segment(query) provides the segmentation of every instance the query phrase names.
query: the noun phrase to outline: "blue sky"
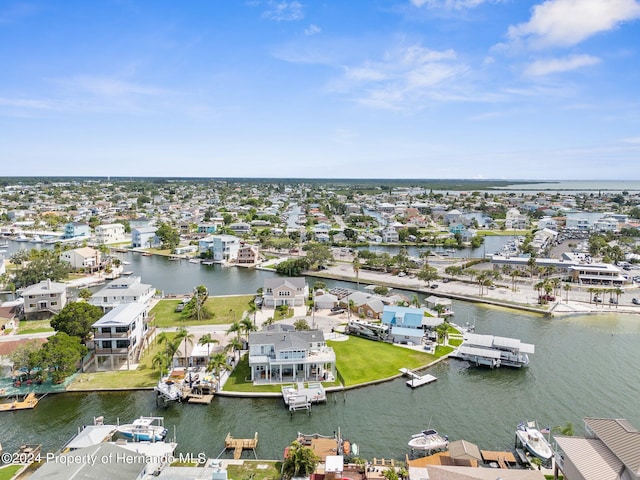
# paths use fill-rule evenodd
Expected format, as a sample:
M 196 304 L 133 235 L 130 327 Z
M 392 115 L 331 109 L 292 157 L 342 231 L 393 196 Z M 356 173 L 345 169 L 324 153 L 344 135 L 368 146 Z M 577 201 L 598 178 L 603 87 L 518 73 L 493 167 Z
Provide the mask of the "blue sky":
M 640 179 L 640 0 L 344 0 L 306 1 L 160 0 L 0 1 L 0 157 L 2 175 L 161 176 L 348 178 Z

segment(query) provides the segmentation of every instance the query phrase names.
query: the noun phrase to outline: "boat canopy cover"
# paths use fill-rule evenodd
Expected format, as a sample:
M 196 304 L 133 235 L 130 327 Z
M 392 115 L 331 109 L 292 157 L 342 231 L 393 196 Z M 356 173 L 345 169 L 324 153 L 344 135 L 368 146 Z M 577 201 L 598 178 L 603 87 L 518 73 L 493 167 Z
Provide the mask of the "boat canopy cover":
M 488 349 L 462 345 L 458 350 L 460 354 L 476 356 L 488 358 L 501 359 L 501 354 L 499 350 Z

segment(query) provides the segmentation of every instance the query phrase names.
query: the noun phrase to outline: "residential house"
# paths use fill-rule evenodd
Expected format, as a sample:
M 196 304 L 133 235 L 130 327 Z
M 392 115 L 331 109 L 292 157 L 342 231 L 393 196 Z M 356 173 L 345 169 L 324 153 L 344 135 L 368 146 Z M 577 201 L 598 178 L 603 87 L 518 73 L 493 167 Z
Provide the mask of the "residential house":
M 155 227 L 136 227 L 131 229 L 132 241 L 132 248 L 151 248 L 159 245 L 160 241 L 156 234 L 157 228 Z
M 230 235 L 211 235 L 204 238 L 199 241 L 199 249 L 200 255 L 221 262 L 223 261 L 230 262 L 237 260 L 240 247 L 240 238 Z
M 148 305 L 144 303 L 125 303 L 117 306 L 110 310 L 100 319 L 92 325 L 94 336 L 94 346 L 97 370 L 105 369 L 112 370 L 119 368 L 126 363 L 128 369 L 132 363 L 137 363 L 140 353 L 144 348 L 144 341 L 148 328 L 147 318 L 149 309 Z
M 286 278 L 268 278 L 264 280 L 263 295 L 263 307 L 276 307 L 282 305 L 287 305 L 291 307 L 304 305 L 309 294 L 309 290 L 305 278 L 301 277 L 290 277 Z
M 144 217 L 140 217 L 138 218 L 129 220 L 129 224 L 131 229 L 138 228 L 143 228 L 150 227 L 152 223 L 151 219 Z
M 64 233 L 62 237 L 63 239 L 88 238 L 92 235 L 88 224 L 79 222 L 70 222 L 64 225 Z
M 24 300 L 24 315 L 25 319 L 42 319 L 50 317 L 60 312 L 67 302 L 67 293 L 65 284 L 52 281 L 48 279 L 24 289 L 22 293 Z
M 525 229 L 529 228 L 529 220 L 527 216 L 520 213 L 520 211 L 516 208 L 512 208 L 507 211 L 504 225 L 506 230 L 517 229 Z
M 382 230 L 382 242 L 387 243 L 395 243 L 399 242 L 399 236 L 398 232 L 395 228 L 389 227 L 386 228 Z
M 558 223 L 556 219 L 552 217 L 548 216 L 545 216 L 538 221 L 538 227 L 539 229 L 543 229 L 547 228 L 551 230 L 556 231 L 558 230 Z
M 212 234 L 216 233 L 218 227 L 219 226 L 212 222 L 203 222 L 199 224 L 198 223 L 197 232 L 197 233 L 202 234 Z
M 384 306 L 381 323 L 389 327 L 390 337 L 394 343 L 409 344 L 413 344 L 420 345 L 424 336 L 425 315 L 423 309 L 397 306 Z
M 585 418 L 585 437 L 569 436 L 554 436 L 554 440 L 557 446 L 555 457 L 554 478 L 558 480 L 560 471 L 566 480 L 640 480 L 640 432 L 625 419 L 603 418 Z
M 338 305 L 338 298 L 335 294 L 327 293 L 321 290 L 315 290 L 313 300 L 315 306 L 320 309 L 330 309 Z
M 238 251 L 237 263 L 242 264 L 256 264 L 259 260 L 259 247 L 252 245 L 242 245 Z
M 250 233 L 251 229 L 251 225 L 247 223 L 243 222 L 238 222 L 230 224 L 228 228 L 234 232 L 235 234 L 242 235 Z
M 122 242 L 126 241 L 125 232 L 125 228 L 123 224 L 119 223 L 108 224 L 100 225 L 96 226 L 95 231 L 95 240 L 97 244 L 110 244 Z
M 380 319 L 382 316 L 384 308 L 384 304 L 381 298 L 361 292 L 353 292 L 340 300 L 340 304 L 346 308 L 349 308 L 353 314 L 354 313 L 363 318 Z
M 83 247 L 61 252 L 59 258 L 60 262 L 64 262 L 69 264 L 73 270 L 79 270 L 91 272 L 98 270 L 101 266 L 102 260 L 100 251 L 90 247 Z
M 104 311 L 108 311 L 122 304 L 135 303 L 149 305 L 152 298 L 155 293 L 155 288 L 151 285 L 141 283 L 141 278 L 136 276 L 118 278 L 112 281 L 104 287 L 93 294 L 88 301 L 93 305 L 101 307 Z
M 336 373 L 335 368 L 336 357 L 332 348 L 326 345 L 324 334 L 321 330 L 287 331 L 282 330 L 279 325 L 275 325 L 273 329 L 249 333 L 249 363 L 252 381 L 275 383 L 298 381 L 322 380 L 328 378 L 334 378 Z

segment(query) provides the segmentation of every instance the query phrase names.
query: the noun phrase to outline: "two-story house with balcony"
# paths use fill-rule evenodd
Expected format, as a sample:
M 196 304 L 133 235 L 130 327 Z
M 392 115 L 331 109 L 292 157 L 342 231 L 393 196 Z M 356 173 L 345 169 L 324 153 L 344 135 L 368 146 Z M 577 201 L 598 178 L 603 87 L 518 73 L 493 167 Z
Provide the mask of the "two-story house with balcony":
M 237 260 L 240 246 L 240 238 L 230 235 L 211 235 L 204 238 L 199 241 L 199 252 L 201 256 L 211 258 L 215 261 L 220 262 L 232 262 Z
M 335 378 L 335 353 L 332 348 L 327 346 L 325 340 L 323 332 L 319 330 L 287 331 L 283 330 L 279 324 L 271 330 L 249 333 L 249 363 L 252 381 L 260 383 L 277 383 L 314 380 L 319 381 L 330 378 Z
M 60 312 L 67 302 L 67 292 L 65 284 L 52 281 L 48 279 L 23 289 L 22 296 L 24 300 L 24 315 L 25 319 L 43 319 L 48 318 Z
M 131 244 L 133 248 L 150 248 L 159 245 L 159 240 L 156 234 L 157 228 L 155 227 L 137 227 L 131 229 L 132 242 Z
M 100 225 L 96 226 L 95 231 L 95 240 L 97 244 L 110 244 L 122 242 L 126 241 L 125 232 L 125 228 L 123 224 L 117 223 L 109 224 Z
M 97 370 L 114 370 L 126 363 L 128 369 L 130 365 L 137 362 L 139 354 L 143 348 L 144 338 L 148 328 L 147 318 L 149 308 L 148 304 L 132 303 L 118 305 L 110 310 L 100 319 L 92 325 L 94 336 L 94 345 Z
M 69 264 L 73 270 L 79 270 L 92 272 L 99 269 L 101 265 L 101 252 L 91 247 L 82 247 L 74 249 L 63 251 L 59 257 L 60 262 L 64 262 Z
M 257 246 L 249 245 L 244 245 L 239 248 L 237 260 L 237 263 L 242 264 L 254 264 L 258 262 L 259 258 L 259 249 Z
M 304 305 L 305 301 L 309 294 L 309 289 L 304 277 L 291 277 L 289 278 L 268 278 L 264 280 L 263 295 L 263 306 L 268 307 L 276 307 L 282 305 L 287 305 L 291 307 Z
M 141 283 L 141 277 L 131 276 L 133 277 L 124 277 L 118 278 L 112 281 L 104 287 L 96 292 L 89 298 L 88 302 L 92 304 L 100 307 L 106 312 L 122 304 L 134 303 L 143 304 L 148 306 L 155 292 L 155 288 L 151 285 Z
M 64 225 L 64 233 L 62 237 L 63 239 L 82 238 L 89 238 L 91 234 L 90 228 L 88 224 L 79 222 L 70 222 Z

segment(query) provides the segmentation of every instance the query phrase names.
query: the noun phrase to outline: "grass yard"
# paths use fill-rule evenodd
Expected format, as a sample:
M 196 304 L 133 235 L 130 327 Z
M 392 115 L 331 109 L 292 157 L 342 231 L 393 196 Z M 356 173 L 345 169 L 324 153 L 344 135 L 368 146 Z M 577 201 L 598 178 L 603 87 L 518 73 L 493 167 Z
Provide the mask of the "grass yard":
M 153 343 L 143 356 L 136 370 L 87 373 L 80 373 L 69 386 L 68 390 L 78 391 L 91 390 L 152 387 L 158 382 L 160 373 L 158 368 L 153 368 L 151 364 L 155 354 L 163 349 L 164 345 Z M 168 334 L 172 337 L 176 334 Z
M 50 320 L 21 320 L 19 323 L 19 327 L 17 333 L 15 334 L 22 335 L 54 331 L 50 324 Z
M 8 480 L 12 479 L 15 474 L 22 468 L 22 465 L 7 465 L 0 468 L 0 480 Z
M 345 382 L 345 386 L 349 386 L 382 379 L 391 377 L 399 374 L 399 369 L 404 367 L 412 369 L 423 367 L 433 362 L 441 355 L 440 351 L 435 355 L 430 354 L 381 342 L 350 336 L 347 341 L 327 341 L 327 344 L 333 348 L 336 354 L 337 362 L 337 368 Z
M 150 313 L 155 314 L 155 326 L 160 327 L 193 326 L 200 325 L 230 324 L 242 319 L 242 315 L 247 311 L 249 302 L 255 297 L 252 295 L 213 297 L 207 299 L 206 306 L 213 316 L 207 320 L 185 319 L 180 312 L 175 312 L 175 308 L 182 300 L 160 300 Z
M 282 463 L 278 461 L 264 461 L 244 460 L 242 464 L 238 465 L 230 465 L 227 467 L 228 477 L 232 479 L 270 480 L 276 480 L 280 479 L 280 471 L 282 467 Z

